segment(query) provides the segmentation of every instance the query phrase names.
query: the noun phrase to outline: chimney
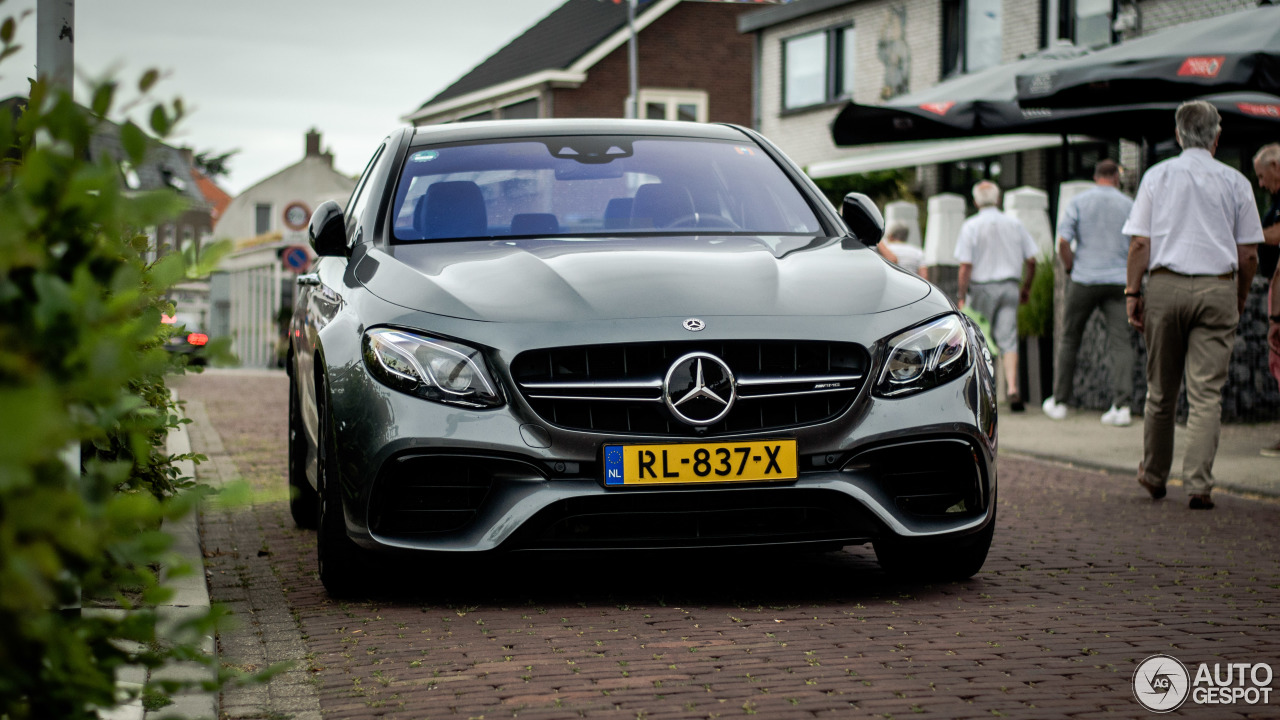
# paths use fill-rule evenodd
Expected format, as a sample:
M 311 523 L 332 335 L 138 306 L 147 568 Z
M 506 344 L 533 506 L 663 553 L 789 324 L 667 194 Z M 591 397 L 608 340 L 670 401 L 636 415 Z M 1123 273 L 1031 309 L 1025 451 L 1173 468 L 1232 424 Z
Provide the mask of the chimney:
M 306 133 L 306 151 L 305 155 L 308 157 L 321 155 L 320 145 L 321 135 L 314 127 Z

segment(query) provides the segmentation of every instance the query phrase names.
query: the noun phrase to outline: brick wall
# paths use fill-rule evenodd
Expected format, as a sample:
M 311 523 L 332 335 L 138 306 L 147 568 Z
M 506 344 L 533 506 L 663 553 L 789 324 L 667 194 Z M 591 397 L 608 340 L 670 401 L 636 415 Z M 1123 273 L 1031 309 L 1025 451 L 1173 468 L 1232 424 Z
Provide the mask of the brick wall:
M 798 164 L 806 166 L 814 162 L 835 159 L 850 152 L 833 145 L 830 135 L 830 124 L 843 106 L 842 102 L 784 114 L 782 102 L 782 40 L 813 31 L 853 23 L 855 38 L 855 71 L 854 100 L 866 104 L 880 103 L 884 78 L 884 66 L 877 53 L 879 37 L 890 21 L 889 9 L 893 4 L 906 8 L 906 38 L 911 56 L 910 90 L 915 91 L 936 84 L 940 73 L 941 40 L 939 3 L 934 0 L 869 0 L 851 3 L 828 12 L 811 15 L 765 29 L 762 33 L 760 99 L 760 131 L 776 142 Z
M 1257 0 L 1141 0 L 1139 6 L 1142 12 L 1142 35 L 1148 35 L 1171 26 L 1257 7 Z
M 638 40 L 638 84 L 640 88 L 697 89 L 708 91 L 708 121 L 734 123 L 748 126 L 752 125 L 752 85 L 755 36 L 737 32 L 737 15 L 759 8 L 748 4 L 681 3 L 640 32 Z M 628 50 L 624 43 L 589 70 L 587 81 L 578 88 L 553 89 L 551 113 L 556 118 L 623 117 L 629 86 Z

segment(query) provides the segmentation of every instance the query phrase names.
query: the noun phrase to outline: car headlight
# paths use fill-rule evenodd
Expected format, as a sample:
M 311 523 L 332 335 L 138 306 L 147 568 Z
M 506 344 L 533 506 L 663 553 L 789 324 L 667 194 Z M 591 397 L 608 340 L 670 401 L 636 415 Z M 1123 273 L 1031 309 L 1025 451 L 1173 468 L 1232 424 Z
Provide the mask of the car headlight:
M 437 402 L 468 407 L 488 408 L 503 405 L 503 399 L 488 371 L 479 350 L 458 343 L 385 328 L 366 331 L 363 346 L 364 362 L 374 376 L 393 389 Z
M 887 343 L 888 349 L 881 374 L 876 386 L 876 394 L 885 397 L 896 397 L 925 390 L 946 382 L 964 373 L 971 366 L 970 354 L 967 349 L 968 339 L 964 323 L 958 315 L 948 315 L 920 326 L 909 329 L 891 338 Z

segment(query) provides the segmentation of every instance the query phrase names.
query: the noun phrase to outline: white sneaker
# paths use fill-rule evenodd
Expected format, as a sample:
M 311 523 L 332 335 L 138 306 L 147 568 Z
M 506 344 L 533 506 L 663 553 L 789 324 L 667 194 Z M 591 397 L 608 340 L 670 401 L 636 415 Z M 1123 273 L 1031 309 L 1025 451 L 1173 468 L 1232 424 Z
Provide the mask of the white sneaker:
M 1113 405 L 1101 418 L 1101 424 L 1119 427 L 1125 427 L 1131 425 L 1131 412 L 1129 406 L 1118 408 Z
M 1057 403 L 1052 395 L 1044 401 L 1042 405 L 1043 413 L 1048 417 L 1054 420 L 1063 420 L 1067 416 L 1068 410 L 1066 405 Z

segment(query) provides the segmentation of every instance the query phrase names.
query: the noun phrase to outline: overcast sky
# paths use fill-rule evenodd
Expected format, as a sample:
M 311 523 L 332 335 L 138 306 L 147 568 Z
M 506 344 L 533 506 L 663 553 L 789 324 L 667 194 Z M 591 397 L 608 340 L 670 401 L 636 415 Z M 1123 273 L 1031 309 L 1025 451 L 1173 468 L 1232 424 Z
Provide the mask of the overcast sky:
M 145 68 L 156 67 L 167 74 L 154 93 L 161 98 L 182 97 L 190 111 L 171 144 L 221 152 L 239 148 L 221 185 L 233 195 L 303 157 L 305 132 L 313 126 L 323 134 L 323 145 L 334 152 L 336 168 L 347 174 L 358 173 L 386 133 L 403 123 L 399 120 L 554 9 L 562 0 L 76 0 L 75 63 L 79 76 L 100 76 L 110 68 L 132 86 Z M 20 24 L 18 37 L 25 50 L 0 64 L 0 97 L 26 93 L 26 78 L 35 76 L 35 13 Z M 35 9 L 37 0 L 8 0 L 0 4 L 0 18 Z M 83 85 L 77 84 L 77 100 L 86 101 Z

